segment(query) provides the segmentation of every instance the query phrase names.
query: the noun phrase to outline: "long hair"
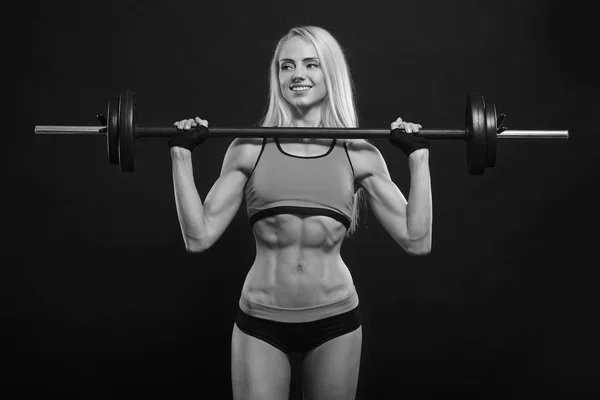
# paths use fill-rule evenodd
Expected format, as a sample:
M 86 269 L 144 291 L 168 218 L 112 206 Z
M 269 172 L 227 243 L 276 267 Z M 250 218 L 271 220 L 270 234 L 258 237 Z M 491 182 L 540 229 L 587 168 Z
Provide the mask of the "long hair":
M 299 36 L 313 45 L 319 58 L 328 95 L 323 103 L 322 122 L 323 127 L 345 127 L 349 128 L 358 127 L 358 114 L 356 110 L 356 93 L 343 49 L 333 35 L 323 28 L 312 26 L 303 26 L 290 29 L 278 42 L 270 65 L 270 85 L 268 107 L 266 114 L 260 123 L 261 126 L 268 127 L 274 126 L 281 127 L 290 127 L 292 122 L 292 109 L 281 93 L 278 77 L 279 67 L 278 59 L 282 46 L 292 37 Z M 356 231 L 362 207 L 366 210 L 366 195 L 362 187 L 354 195 L 354 203 L 352 220 L 346 236 L 350 236 Z M 354 139 L 339 139 L 348 143 L 352 143 Z

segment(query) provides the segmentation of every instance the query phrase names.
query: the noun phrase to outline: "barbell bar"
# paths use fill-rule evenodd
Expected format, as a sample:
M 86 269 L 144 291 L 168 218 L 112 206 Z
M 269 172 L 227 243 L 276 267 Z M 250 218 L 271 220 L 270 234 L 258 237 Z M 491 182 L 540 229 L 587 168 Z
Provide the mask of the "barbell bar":
M 466 140 L 467 170 L 472 175 L 482 175 L 486 168 L 494 167 L 496 162 L 497 139 L 568 139 L 568 130 L 509 130 L 501 126 L 505 114 L 497 115 L 495 105 L 491 103 L 486 103 L 482 94 L 473 93 L 466 96 L 465 129 L 421 129 L 418 134 L 428 139 L 439 140 Z M 135 93 L 127 90 L 108 103 L 106 117 L 100 114 L 97 116 L 103 126 L 35 126 L 35 134 L 106 136 L 107 150 L 110 164 L 120 165 L 121 170 L 125 172 L 133 172 L 135 168 L 136 140 L 140 138 L 159 138 L 170 137 L 182 132 L 173 126 L 138 126 L 135 113 Z M 211 138 L 298 138 L 385 139 L 390 137 L 390 129 L 340 128 L 327 128 L 265 127 L 243 128 L 211 127 L 204 137 Z

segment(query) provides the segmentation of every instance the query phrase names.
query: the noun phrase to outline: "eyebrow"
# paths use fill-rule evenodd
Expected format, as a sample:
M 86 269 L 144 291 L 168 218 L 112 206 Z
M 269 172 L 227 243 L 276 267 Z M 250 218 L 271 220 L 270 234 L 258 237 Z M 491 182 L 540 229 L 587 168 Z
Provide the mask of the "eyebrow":
M 320 60 L 316 57 L 307 57 L 309 58 L 305 58 L 301 61 L 318 61 Z M 286 58 L 284 59 L 279 60 L 279 63 L 288 62 L 294 62 L 294 60 Z

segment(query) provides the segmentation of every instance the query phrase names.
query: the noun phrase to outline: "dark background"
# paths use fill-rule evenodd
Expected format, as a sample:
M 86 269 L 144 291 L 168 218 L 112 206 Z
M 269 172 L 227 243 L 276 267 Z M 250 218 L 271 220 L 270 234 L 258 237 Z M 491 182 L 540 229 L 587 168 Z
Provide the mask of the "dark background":
M 599 378 L 597 225 L 598 221 L 597 117 L 599 85 L 595 18 L 577 1 L 450 1 L 205 2 L 122 1 L 27 2 L 4 15 L 16 26 L 6 36 L 15 72 L 5 75 L 5 88 L 18 82 L 14 130 L 5 133 L 4 235 L 2 261 L 3 380 L 18 389 L 17 394 L 57 394 L 64 398 L 98 399 L 129 398 L 230 398 L 230 337 L 242 284 L 256 252 L 244 205 L 217 245 L 201 255 L 186 254 L 177 220 L 166 139 L 138 140 L 135 174 L 124 173 L 108 162 L 103 137 L 34 136 L 34 125 L 98 125 L 95 114 L 105 112 L 107 101 L 128 88 L 137 92 L 137 117 L 141 125 L 169 125 L 175 120 L 197 115 L 209 120 L 212 126 L 252 126 L 265 114 L 268 89 L 268 66 L 277 40 L 293 26 L 311 24 L 329 29 L 344 46 L 356 85 L 361 127 L 385 128 L 399 116 L 429 128 L 463 128 L 465 95 L 478 91 L 507 115 L 505 125 L 514 129 L 569 129 L 569 141 L 499 141 L 497 166 L 479 177 L 467 175 L 464 142 L 434 142 L 431 152 L 434 215 L 433 252 L 427 257 L 408 257 L 371 215 L 341 250 L 357 285 L 364 322 L 364 340 L 357 399 L 395 398 L 438 399 L 453 394 L 480 399 L 582 398 Z M 203 199 L 217 177 L 229 140 L 210 140 L 194 153 L 196 184 Z M 409 184 L 406 158 L 386 141 L 377 141 L 395 182 L 407 196 Z M 298 361 L 295 357 L 291 399 L 299 399 Z

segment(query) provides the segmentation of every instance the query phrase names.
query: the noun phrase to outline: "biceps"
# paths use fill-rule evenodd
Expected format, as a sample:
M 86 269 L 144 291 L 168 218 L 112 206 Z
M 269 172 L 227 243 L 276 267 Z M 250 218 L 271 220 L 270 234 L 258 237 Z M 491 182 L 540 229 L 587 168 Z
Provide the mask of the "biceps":
M 243 189 L 247 179 L 246 175 L 238 170 L 234 170 L 222 175 L 215 183 L 209 192 L 204 203 L 204 214 L 208 236 L 214 240 L 218 239 L 230 223 L 237 212 L 242 201 L 243 195 Z
M 373 213 L 384 228 L 396 241 L 403 241 L 409 238 L 408 234 L 406 214 L 407 200 L 392 180 L 381 177 L 371 177 L 366 185 L 369 196 L 369 205 L 372 209 Z

